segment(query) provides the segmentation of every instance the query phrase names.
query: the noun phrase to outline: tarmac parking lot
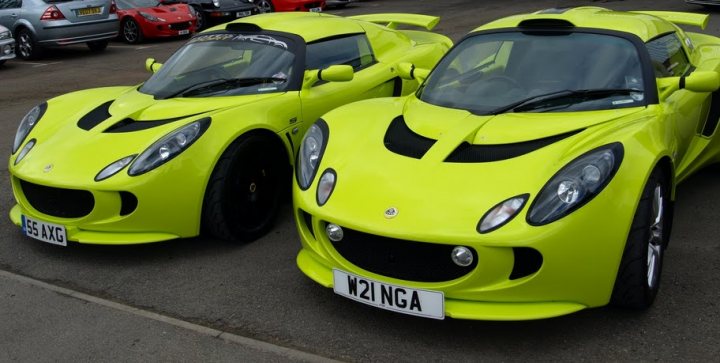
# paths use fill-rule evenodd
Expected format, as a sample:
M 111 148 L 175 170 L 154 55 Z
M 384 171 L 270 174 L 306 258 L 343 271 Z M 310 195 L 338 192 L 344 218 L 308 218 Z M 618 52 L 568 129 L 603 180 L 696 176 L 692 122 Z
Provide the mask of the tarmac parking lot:
M 678 189 L 671 243 L 666 255 L 661 289 L 653 307 L 644 313 L 607 307 L 587 310 L 563 317 L 529 322 L 438 321 L 402 315 L 365 306 L 336 295 L 306 278 L 294 264 L 300 246 L 288 202 L 284 205 L 278 223 L 268 235 L 250 244 L 236 245 L 204 237 L 146 245 L 113 247 L 78 245 L 60 247 L 25 238 L 6 216 L 14 203 L 6 164 L 1 165 L 0 179 L 0 361 L 306 361 L 338 360 L 346 361 L 716 361 L 720 351 L 720 166 L 714 165 L 689 178 Z M 10 151 L 17 124 L 32 106 L 60 94 L 87 88 L 138 84 L 149 76 L 144 69 L 145 59 L 151 57 L 164 62 L 185 40 L 165 40 L 133 45 L 113 41 L 104 53 L 94 54 L 83 45 L 55 49 L 38 61 L 10 60 L 0 70 L 0 150 Z M 343 15 L 389 12 L 408 12 L 442 16 L 436 31 L 457 40 L 477 26 L 501 16 L 559 6 L 601 6 L 619 10 L 661 10 L 711 12 L 710 24 L 704 32 L 720 37 L 720 10 L 709 10 L 677 0 L 628 0 L 624 1 L 556 0 L 477 1 L 473 0 L 366 0 L 327 12 Z

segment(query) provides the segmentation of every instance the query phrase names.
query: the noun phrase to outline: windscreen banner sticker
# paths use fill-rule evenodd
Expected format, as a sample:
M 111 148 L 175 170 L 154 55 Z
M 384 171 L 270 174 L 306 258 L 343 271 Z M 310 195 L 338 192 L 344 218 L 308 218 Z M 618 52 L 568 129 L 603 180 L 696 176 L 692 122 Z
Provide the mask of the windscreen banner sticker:
M 230 34 L 226 33 L 224 34 L 210 34 L 197 36 L 188 42 L 190 43 L 216 41 L 232 41 L 249 42 L 268 45 L 283 49 L 288 49 L 288 44 L 269 35 L 261 34 L 250 35 L 236 34 Z

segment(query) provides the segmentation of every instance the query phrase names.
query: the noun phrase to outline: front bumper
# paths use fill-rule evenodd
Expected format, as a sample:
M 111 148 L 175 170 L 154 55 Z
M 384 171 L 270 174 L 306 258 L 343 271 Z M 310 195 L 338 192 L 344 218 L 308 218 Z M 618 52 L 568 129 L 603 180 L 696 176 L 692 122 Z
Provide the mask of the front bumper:
M 12 39 L 7 39 L 0 41 L 0 61 L 8 60 L 11 59 L 15 58 L 15 44 L 14 39 L 10 38 Z

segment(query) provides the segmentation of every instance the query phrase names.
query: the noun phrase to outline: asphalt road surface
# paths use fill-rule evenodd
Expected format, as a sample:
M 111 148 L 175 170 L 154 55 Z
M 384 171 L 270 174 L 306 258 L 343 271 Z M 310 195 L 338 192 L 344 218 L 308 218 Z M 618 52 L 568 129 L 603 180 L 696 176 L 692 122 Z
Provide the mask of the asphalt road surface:
M 516 360 L 565 361 L 595 360 L 618 361 L 716 361 L 720 355 L 720 227 L 720 166 L 711 166 L 692 177 L 678 188 L 675 220 L 670 247 L 666 256 L 661 289 L 654 306 L 645 312 L 606 308 L 593 309 L 558 318 L 529 322 L 435 321 L 382 311 L 342 298 L 308 280 L 296 267 L 295 258 L 300 246 L 287 203 L 276 226 L 268 236 L 250 244 L 236 245 L 203 237 L 141 246 L 113 247 L 76 245 L 59 247 L 28 239 L 6 218 L 13 201 L 6 164 L 1 164 L 0 185 L 0 272 L 15 276 L 25 276 L 52 286 L 191 324 L 321 357 L 350 361 L 440 361 Z M 148 75 L 144 70 L 144 60 L 151 56 L 162 62 L 184 42 L 178 39 L 130 46 L 114 41 L 103 54 L 91 54 L 84 45 L 57 49 L 38 62 L 9 61 L 0 70 L 0 149 L 9 153 L 18 122 L 31 107 L 51 97 L 83 88 L 141 83 Z M 0 360 L 148 360 L 173 360 L 166 347 L 155 348 L 152 355 L 125 354 L 153 331 L 144 320 L 111 324 L 114 318 L 91 310 L 68 327 L 68 334 L 82 334 L 87 340 L 81 354 L 60 356 L 51 343 L 59 338 L 44 334 L 43 321 L 49 324 L 66 309 L 63 305 L 20 309 L 19 304 L 53 300 L 43 288 L 23 288 L 0 279 L 0 352 Z M 708 10 L 676 0 L 579 1 L 367 0 L 330 12 L 345 15 L 385 12 L 415 12 L 442 16 L 437 31 L 457 40 L 478 25 L 501 16 L 558 6 L 591 5 L 623 10 L 672 10 L 704 12 Z M 192 344 L 217 354 L 180 356 L 187 361 L 271 360 L 265 356 L 232 355 L 226 344 L 218 346 L 190 337 L 173 340 L 177 345 Z M 713 13 L 706 32 L 720 37 L 720 12 Z M 107 345 L 93 345 L 94 338 L 120 348 L 107 355 Z M 71 339 L 65 349 L 78 349 Z M 295 355 L 281 360 L 302 359 Z M 95 305 L 91 298 L 83 303 Z

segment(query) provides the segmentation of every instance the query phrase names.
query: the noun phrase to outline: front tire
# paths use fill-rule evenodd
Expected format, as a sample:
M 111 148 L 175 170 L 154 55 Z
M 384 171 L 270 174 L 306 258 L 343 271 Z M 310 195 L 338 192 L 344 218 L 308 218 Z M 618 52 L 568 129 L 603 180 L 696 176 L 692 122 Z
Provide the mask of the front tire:
M 208 20 L 201 8 L 197 7 L 193 7 L 194 10 L 196 15 L 196 30 L 199 31 L 203 29 L 207 26 L 207 22 Z
M 271 229 L 276 217 L 284 187 L 288 187 L 287 183 L 289 166 L 284 155 L 284 149 L 268 137 L 255 135 L 241 137 L 233 142 L 222 155 L 213 172 L 207 188 L 203 208 L 203 225 L 206 230 L 219 239 L 240 242 L 250 242 L 262 236 Z
M 136 44 L 141 42 L 144 37 L 142 33 L 142 30 L 138 23 L 132 18 L 129 18 L 123 22 L 121 29 L 121 34 L 124 41 L 129 44 Z
M 256 4 L 260 12 L 261 13 L 265 13 L 274 12 L 275 10 L 271 0 L 260 0 Z
M 16 42 L 16 53 L 21 59 L 26 60 L 31 60 L 39 58 L 42 52 L 41 48 L 36 42 L 35 38 L 30 30 L 24 28 L 18 31 Z
M 656 168 L 652 173 L 644 188 L 640 202 L 636 211 L 621 261 L 610 303 L 616 306 L 640 309 L 647 309 L 653 302 L 659 289 L 661 271 L 665 249 L 668 243 L 672 217 L 672 212 L 670 198 L 670 184 L 660 168 Z

